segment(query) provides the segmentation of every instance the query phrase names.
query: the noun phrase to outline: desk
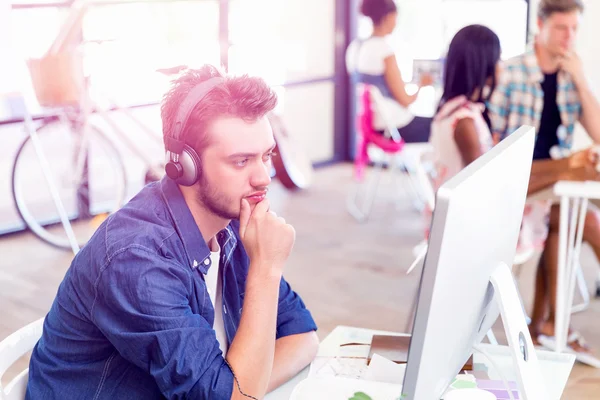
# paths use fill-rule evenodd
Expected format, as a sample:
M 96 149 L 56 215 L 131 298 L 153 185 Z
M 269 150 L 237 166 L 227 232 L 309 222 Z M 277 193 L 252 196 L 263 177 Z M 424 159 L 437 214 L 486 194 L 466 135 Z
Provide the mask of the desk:
M 544 351 L 538 351 L 538 357 L 540 361 L 543 376 L 548 383 L 548 389 L 551 399 L 559 399 L 567 382 L 574 360 L 574 356 Z M 402 335 L 406 334 L 343 326 L 338 326 L 321 342 L 317 357 L 335 356 L 338 352 L 340 344 L 352 342 L 369 342 L 374 334 Z M 482 345 L 481 346 L 490 354 L 509 380 L 515 380 L 511 357 L 506 346 Z M 276 390 L 266 396 L 264 400 L 288 400 L 297 385 L 308 377 L 311 367 L 307 367 L 296 376 Z M 487 365 L 491 379 L 501 379 L 487 359 L 478 353 L 474 353 L 474 362 Z
M 380 334 L 406 336 L 409 335 L 385 331 L 380 331 L 368 329 L 343 326 L 338 326 L 320 343 L 317 357 L 335 356 L 339 351 L 339 346 L 344 343 L 357 342 L 370 343 L 371 339 L 374 334 Z M 292 379 L 266 396 L 264 400 L 288 400 L 296 386 L 309 376 L 310 367 L 307 367 Z
M 583 214 L 590 209 L 598 210 L 600 206 L 600 182 L 590 182 L 560 181 L 553 186 L 535 193 L 527 198 L 527 202 L 542 201 L 548 201 L 554 204 L 560 204 L 561 210 L 561 219 L 559 232 L 558 273 L 555 311 L 556 319 L 555 338 L 541 343 L 558 352 L 566 351 L 568 343 L 567 335 L 570 324 L 571 313 L 584 310 L 589 304 L 589 293 L 582 273 L 579 261 L 579 255 L 581 248 L 581 236 L 576 239 L 569 234 L 570 231 L 578 231 L 583 229 L 584 220 L 573 221 L 569 216 Z M 590 355 L 580 355 L 578 360 L 600 369 L 600 360 Z M 573 306 L 574 293 L 579 288 L 583 302 Z M 590 201 L 586 208 L 582 208 L 583 199 Z

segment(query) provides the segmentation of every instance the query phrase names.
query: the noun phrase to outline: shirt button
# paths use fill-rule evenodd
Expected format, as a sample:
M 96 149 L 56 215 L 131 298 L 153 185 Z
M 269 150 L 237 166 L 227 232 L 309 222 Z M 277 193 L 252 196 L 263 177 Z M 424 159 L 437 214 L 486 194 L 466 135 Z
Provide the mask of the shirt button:
M 199 267 L 197 266 L 199 265 L 197 261 L 197 260 L 193 260 L 193 268 Z
M 208 258 L 204 260 L 204 264 L 207 265 L 211 264 L 210 263 L 210 259 Z
M 227 310 L 225 305 L 223 305 L 223 308 L 224 314 L 227 314 Z

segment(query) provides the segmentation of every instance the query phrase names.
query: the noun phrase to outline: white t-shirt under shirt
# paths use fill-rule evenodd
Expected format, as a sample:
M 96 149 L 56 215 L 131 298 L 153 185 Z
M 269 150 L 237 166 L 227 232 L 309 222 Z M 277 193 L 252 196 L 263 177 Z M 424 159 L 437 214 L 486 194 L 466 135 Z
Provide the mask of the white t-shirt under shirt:
M 395 54 L 394 50 L 389 42 L 387 37 L 371 37 L 361 41 L 357 40 L 353 41 L 349 46 L 346 52 L 346 64 L 349 74 L 356 72 L 367 75 L 384 77 L 385 69 L 385 59 Z M 383 105 L 386 109 L 386 113 L 392 124 L 399 128 L 405 126 L 412 121 L 414 115 L 406 108 L 399 104 L 396 100 L 389 97 L 383 97 Z M 385 129 L 385 124 L 379 114 L 375 111 L 373 125 L 376 130 L 381 130 Z
M 211 265 L 205 277 L 205 282 L 207 286 L 208 292 L 215 311 L 213 328 L 215 331 L 219 345 L 224 357 L 227 353 L 228 347 L 227 337 L 225 331 L 223 318 L 222 281 L 222 275 L 220 265 L 220 255 L 221 249 L 217 241 L 213 239 L 211 243 Z

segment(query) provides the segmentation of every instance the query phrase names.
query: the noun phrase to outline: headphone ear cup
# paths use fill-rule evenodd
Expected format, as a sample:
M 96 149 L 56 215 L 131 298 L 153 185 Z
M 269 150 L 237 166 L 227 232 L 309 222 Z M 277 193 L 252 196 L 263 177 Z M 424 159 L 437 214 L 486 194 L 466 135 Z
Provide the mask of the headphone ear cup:
M 201 165 L 199 156 L 194 149 L 187 145 L 185 145 L 183 150 L 179 158 L 179 163 L 182 168 L 182 173 L 181 177 L 176 180 L 177 183 L 184 186 L 191 186 L 195 184 L 198 180 L 200 176 L 200 169 Z

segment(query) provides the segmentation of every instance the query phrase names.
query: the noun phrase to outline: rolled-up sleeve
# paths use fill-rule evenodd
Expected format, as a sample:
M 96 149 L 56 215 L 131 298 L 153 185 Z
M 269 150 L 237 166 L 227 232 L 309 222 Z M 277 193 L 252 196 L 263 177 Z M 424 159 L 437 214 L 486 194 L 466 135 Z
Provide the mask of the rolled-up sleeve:
M 298 294 L 294 292 L 288 282 L 282 278 L 280 285 L 276 337 L 278 339 L 286 336 L 303 333 L 317 330 L 317 327 L 309 311 Z
M 214 330 L 202 316 L 191 311 L 189 299 L 192 295 L 193 271 L 142 247 L 131 247 L 119 253 L 108 262 L 95 285 L 95 298 L 91 312 L 94 322 L 113 345 L 122 357 L 152 375 L 163 395 L 169 399 L 189 398 L 193 399 L 230 400 L 233 387 L 233 376 L 222 355 Z

